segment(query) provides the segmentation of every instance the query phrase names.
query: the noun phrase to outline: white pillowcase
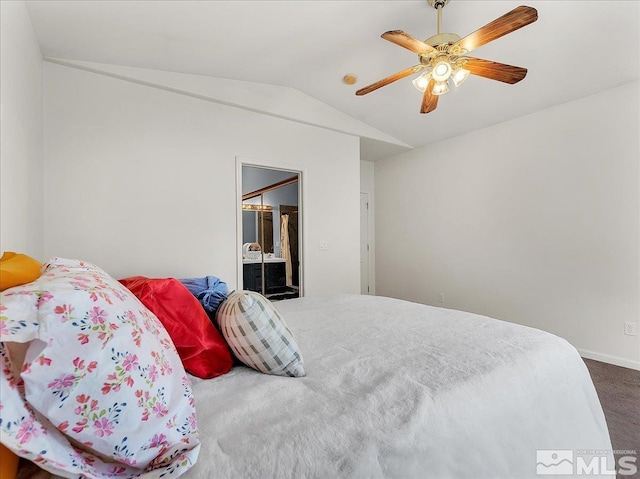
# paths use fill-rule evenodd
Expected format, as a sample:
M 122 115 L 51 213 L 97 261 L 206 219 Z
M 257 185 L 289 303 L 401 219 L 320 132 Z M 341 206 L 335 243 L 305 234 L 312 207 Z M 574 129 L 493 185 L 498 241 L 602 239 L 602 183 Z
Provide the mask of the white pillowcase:
M 80 261 L 55 258 L 43 267 L 43 275 L 35 281 L 3 292 L 0 310 L 0 354 L 3 366 L 0 381 L 2 396 L 0 428 L 3 443 L 17 454 L 30 460 L 52 473 L 66 477 L 136 477 L 146 471 L 151 478 L 163 474 L 180 475 L 191 467 L 197 459 L 199 443 L 194 403 L 189 382 L 171 339 L 158 319 L 123 286 L 98 267 Z M 17 343 L 28 344 L 23 364 L 12 364 L 19 361 Z
M 298 346 L 284 320 L 268 299 L 258 293 L 247 291 L 238 291 L 231 294 L 220 306 L 216 314 L 216 320 L 222 333 L 235 356 L 246 365 L 263 373 L 284 376 L 300 377 L 305 375 L 303 359 Z

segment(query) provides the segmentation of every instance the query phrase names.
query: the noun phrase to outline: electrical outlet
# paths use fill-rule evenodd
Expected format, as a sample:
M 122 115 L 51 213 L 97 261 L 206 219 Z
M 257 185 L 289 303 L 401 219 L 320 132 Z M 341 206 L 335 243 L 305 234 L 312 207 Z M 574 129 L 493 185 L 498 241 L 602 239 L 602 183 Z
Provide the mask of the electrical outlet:
M 327 251 L 328 249 L 328 241 L 326 240 L 321 240 L 319 244 L 319 247 L 320 251 Z
M 624 331 L 625 335 L 636 336 L 637 334 L 637 323 L 630 321 L 626 321 L 624 324 Z
M 445 297 L 444 293 L 439 293 L 438 296 L 438 302 L 441 303 L 445 303 Z

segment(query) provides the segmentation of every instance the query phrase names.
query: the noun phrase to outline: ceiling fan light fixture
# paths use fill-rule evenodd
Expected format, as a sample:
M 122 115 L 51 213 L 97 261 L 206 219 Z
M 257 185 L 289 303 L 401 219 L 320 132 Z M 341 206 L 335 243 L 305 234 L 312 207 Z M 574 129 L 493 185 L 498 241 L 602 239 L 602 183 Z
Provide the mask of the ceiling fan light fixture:
M 433 79 L 437 82 L 446 82 L 452 74 L 453 69 L 451 64 L 447 58 L 442 58 L 437 61 L 433 67 L 432 71 L 432 75 Z
M 435 83 L 433 88 L 432 90 L 432 94 L 438 96 L 446 93 L 450 90 L 449 89 L 447 81 L 441 81 Z
M 458 87 L 469 77 L 470 73 L 470 71 L 463 68 L 456 68 L 451 76 L 451 78 L 455 86 Z
M 415 88 L 420 91 L 423 92 L 425 91 L 431 79 L 431 72 L 429 71 L 423 73 L 414 79 L 412 82 Z

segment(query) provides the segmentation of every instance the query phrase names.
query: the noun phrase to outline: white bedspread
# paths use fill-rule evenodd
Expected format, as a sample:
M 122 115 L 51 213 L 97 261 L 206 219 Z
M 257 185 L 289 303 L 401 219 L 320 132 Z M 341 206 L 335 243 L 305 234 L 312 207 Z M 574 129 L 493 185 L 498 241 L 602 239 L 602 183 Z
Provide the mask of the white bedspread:
M 271 377 L 238 365 L 227 375 L 211 380 L 193 380 L 202 445 L 198 463 L 184 477 L 189 479 L 290 478 L 519 478 L 536 477 L 536 450 L 611 450 L 611 445 L 603 413 L 587 369 L 575 349 L 562 339 L 545 332 L 476 315 L 379 297 L 361 295 L 299 299 L 275 303 L 287 322 L 304 354 L 306 378 Z

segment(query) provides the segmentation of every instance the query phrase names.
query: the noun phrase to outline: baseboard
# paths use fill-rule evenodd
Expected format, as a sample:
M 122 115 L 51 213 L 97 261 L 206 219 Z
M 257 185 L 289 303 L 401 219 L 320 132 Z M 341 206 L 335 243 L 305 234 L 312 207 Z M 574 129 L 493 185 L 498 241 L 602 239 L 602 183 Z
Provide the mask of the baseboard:
M 578 349 L 578 351 L 583 358 L 590 359 L 607 363 L 632 369 L 639 370 L 640 372 L 640 361 L 636 361 L 605 354 L 595 352 L 581 349 Z

